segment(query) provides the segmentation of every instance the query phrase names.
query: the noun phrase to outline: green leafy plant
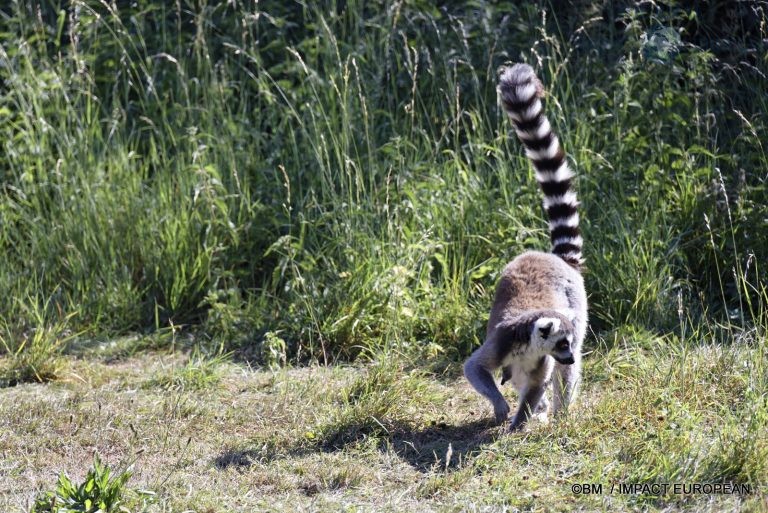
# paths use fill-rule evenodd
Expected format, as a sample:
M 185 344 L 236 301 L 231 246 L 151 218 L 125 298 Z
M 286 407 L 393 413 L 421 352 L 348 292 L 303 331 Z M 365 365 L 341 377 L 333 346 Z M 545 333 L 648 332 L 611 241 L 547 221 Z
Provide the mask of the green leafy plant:
M 94 456 L 94 462 L 81 485 L 75 485 L 65 472 L 61 472 L 55 490 L 44 493 L 36 499 L 30 513 L 72 513 L 76 512 L 85 513 L 108 513 L 129 510 L 120 506 L 127 491 L 126 485 L 132 474 L 130 467 L 114 476 L 110 468 L 102 463 L 98 456 Z

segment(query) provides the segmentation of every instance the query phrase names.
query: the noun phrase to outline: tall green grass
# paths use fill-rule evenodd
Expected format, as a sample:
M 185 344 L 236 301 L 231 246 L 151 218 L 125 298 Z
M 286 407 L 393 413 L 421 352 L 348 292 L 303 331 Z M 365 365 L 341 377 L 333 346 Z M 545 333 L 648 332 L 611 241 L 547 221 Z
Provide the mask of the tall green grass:
M 674 2 L 666 8 L 631 1 L 601 9 L 555 6 L 554 11 L 516 2 L 479 2 L 436 8 L 429 2 L 135 2 L 127 5 L 96 1 L 51 2 L 14 2 L 1 9 L 0 28 L 5 41 L 0 52 L 1 220 L 0 312 L 5 352 L 16 353 L 31 332 L 66 322 L 72 331 L 98 337 L 177 326 L 193 327 L 219 343 L 263 354 L 262 341 L 281 341 L 282 359 L 334 361 L 384 346 L 466 355 L 482 336 L 492 289 L 504 262 L 525 249 L 546 249 L 547 239 L 535 179 L 496 104 L 496 68 L 510 59 L 536 65 L 549 89 L 548 110 L 579 172 L 593 328 L 598 331 L 630 325 L 654 332 L 684 334 L 702 325 L 725 325 L 726 334 L 765 325 L 765 212 L 768 165 L 762 141 L 766 112 L 765 11 L 740 7 L 724 16 L 716 5 L 693 12 Z

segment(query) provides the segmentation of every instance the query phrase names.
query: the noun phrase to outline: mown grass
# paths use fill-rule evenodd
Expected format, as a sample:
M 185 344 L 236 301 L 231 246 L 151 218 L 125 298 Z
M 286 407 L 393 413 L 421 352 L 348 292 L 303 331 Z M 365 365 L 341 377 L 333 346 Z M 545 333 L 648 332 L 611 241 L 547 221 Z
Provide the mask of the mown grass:
M 0 406 L 9 434 L 0 436 L 0 450 L 10 463 L 0 471 L 1 492 L 21 510 L 38 489 L 51 490 L 59 471 L 82 472 L 94 451 L 112 466 L 137 459 L 133 480 L 158 494 L 149 510 L 225 510 L 361 507 L 373 509 L 478 509 L 490 505 L 532 510 L 571 509 L 759 509 L 765 497 L 573 496 L 566 484 L 579 480 L 598 482 L 710 481 L 765 485 L 766 393 L 766 178 L 766 4 L 759 2 L 705 4 L 624 2 L 539 5 L 504 1 L 435 6 L 429 2 L 131 2 L 11 2 L 0 8 L 0 137 L 0 288 L 0 386 Z M 508 60 L 533 63 L 548 87 L 547 109 L 579 173 L 591 322 L 582 408 L 568 420 L 509 437 L 487 425 L 487 406 L 462 382 L 458 365 L 482 339 L 493 287 L 504 262 L 524 250 L 548 247 L 534 176 L 495 101 L 496 68 Z
M 153 377 L 165 367 L 181 363 L 177 354 L 149 352 L 115 363 L 106 363 L 95 356 L 71 363 L 68 379 L 47 385 L 21 385 L 7 390 L 0 404 L 1 449 L 6 456 L 1 493 L 7 511 L 25 511 L 40 489 L 51 489 L 61 468 L 66 470 L 73 482 L 82 482 L 95 451 L 116 468 L 132 467 L 133 475 L 125 485 L 124 505 L 131 511 L 228 511 L 291 510 L 334 511 L 343 508 L 383 511 L 467 511 L 513 509 L 536 511 L 761 511 L 765 506 L 764 480 L 768 467 L 765 337 L 756 344 L 744 341 L 725 347 L 710 340 L 701 350 L 689 351 L 679 341 L 643 334 L 614 333 L 587 362 L 585 386 L 579 406 L 568 418 L 553 424 L 534 423 L 525 433 L 511 435 L 491 424 L 491 409 L 456 372 L 458 363 L 438 374 L 400 364 L 390 355 L 366 365 L 252 371 L 226 362 L 218 367 L 219 381 L 203 388 L 165 386 Z M 622 483 L 732 483 L 751 486 L 752 494 L 647 494 L 609 493 L 610 486 Z M 570 487 L 578 483 L 602 484 L 603 494 L 575 495 Z M 632 347 L 639 338 L 644 347 Z

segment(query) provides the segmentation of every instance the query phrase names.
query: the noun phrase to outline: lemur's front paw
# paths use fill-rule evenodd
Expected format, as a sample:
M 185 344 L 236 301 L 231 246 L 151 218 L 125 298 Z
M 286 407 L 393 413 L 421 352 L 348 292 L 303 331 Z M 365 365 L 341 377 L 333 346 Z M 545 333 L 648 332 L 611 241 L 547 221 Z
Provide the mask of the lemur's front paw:
M 509 415 L 510 409 L 509 405 L 505 402 L 501 402 L 494 406 L 495 418 L 496 424 L 501 424 L 506 421 Z
M 525 424 L 527 423 L 528 417 L 523 415 L 517 414 L 512 420 L 509 424 L 509 431 L 513 432 L 520 431 L 524 428 Z

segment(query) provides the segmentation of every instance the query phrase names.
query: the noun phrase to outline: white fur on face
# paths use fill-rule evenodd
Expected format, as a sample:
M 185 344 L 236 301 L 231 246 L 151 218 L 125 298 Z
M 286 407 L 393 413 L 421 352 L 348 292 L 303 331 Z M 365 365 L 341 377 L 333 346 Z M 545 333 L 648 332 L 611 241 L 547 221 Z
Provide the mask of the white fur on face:
M 533 347 L 544 353 L 548 353 L 552 348 L 552 341 L 563 337 L 558 336 L 561 332 L 561 319 L 554 317 L 541 317 L 535 321 L 531 341 Z M 549 332 L 546 338 L 542 337 L 541 329 L 545 329 L 549 326 Z

